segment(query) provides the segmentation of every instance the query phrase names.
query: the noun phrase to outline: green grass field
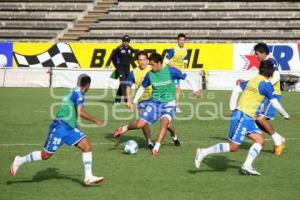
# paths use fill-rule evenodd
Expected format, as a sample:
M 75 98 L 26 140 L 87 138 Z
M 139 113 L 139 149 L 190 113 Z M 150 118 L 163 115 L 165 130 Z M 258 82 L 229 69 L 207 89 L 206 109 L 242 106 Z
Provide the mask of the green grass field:
M 49 89 L 0 88 L 0 199 L 6 200 L 17 199 L 44 199 L 128 199 L 132 200 L 149 199 L 169 199 L 173 200 L 212 199 L 233 200 L 262 199 L 283 200 L 300 199 L 300 167 L 299 150 L 300 142 L 299 127 L 300 109 L 299 105 L 300 93 L 284 93 L 283 104 L 292 117 L 291 121 L 286 122 L 278 115 L 277 119 L 272 122 L 278 131 L 287 138 L 287 147 L 279 158 L 271 152 L 273 145 L 266 134 L 267 143 L 264 149 L 254 164 L 258 171 L 262 173 L 262 177 L 251 177 L 240 174 L 239 169 L 245 158 L 251 142 L 246 141 L 239 152 L 231 154 L 221 154 L 208 157 L 199 171 L 194 168 L 194 159 L 196 148 L 200 146 L 205 147 L 226 139 L 229 126 L 228 120 L 220 119 L 222 115 L 228 116 L 228 104 L 230 92 L 223 92 L 205 91 L 201 102 L 213 102 L 217 103 L 217 115 L 208 120 L 200 120 L 196 118 L 196 114 L 201 116 L 216 112 L 211 105 L 201 106 L 191 119 L 174 121 L 177 129 L 177 133 L 183 143 L 181 147 L 174 147 L 168 134 L 158 156 L 153 158 L 145 147 L 142 131 L 132 131 L 121 137 L 121 141 L 132 139 L 136 140 L 139 144 L 140 149 L 137 155 L 127 155 L 123 153 L 122 145 L 115 146 L 111 138 L 113 131 L 128 120 L 113 120 L 112 101 L 112 91 L 105 98 L 96 98 L 87 100 L 87 111 L 101 118 L 107 117 L 107 126 L 100 128 L 84 127 L 82 129 L 93 144 L 93 171 L 95 175 L 106 177 L 104 182 L 101 186 L 86 187 L 82 186 L 83 176 L 83 166 L 81 158 L 81 153 L 78 149 L 65 146 L 58 151 L 52 159 L 24 165 L 20 169 L 15 177 L 9 177 L 9 167 L 14 156 L 18 154 L 23 155 L 35 150 L 41 149 L 47 134 L 48 125 L 51 121 L 50 110 L 52 104 L 60 101 L 51 97 Z M 199 100 L 190 98 L 190 92 L 185 92 L 182 102 L 192 102 L 195 107 Z M 183 112 L 177 117 L 187 117 L 190 113 L 190 108 L 182 107 Z M 87 96 L 103 94 L 103 90 L 91 90 Z M 159 123 L 152 127 L 153 139 L 157 132 Z M 104 110 L 96 104 L 107 105 L 107 116 Z M 62 94 L 65 90 L 56 88 L 55 93 Z M 129 113 L 117 114 L 121 117 L 128 117 Z M 119 109 L 126 110 L 124 105 L 119 105 Z

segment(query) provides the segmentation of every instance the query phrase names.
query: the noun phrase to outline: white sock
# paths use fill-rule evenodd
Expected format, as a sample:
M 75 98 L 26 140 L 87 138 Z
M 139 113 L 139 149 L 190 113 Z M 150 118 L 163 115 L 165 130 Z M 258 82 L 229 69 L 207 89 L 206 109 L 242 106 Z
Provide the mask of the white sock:
M 176 134 L 173 138 L 173 135 L 172 138 L 175 142 L 178 138 Z
M 276 132 L 272 135 L 271 136 L 272 140 L 273 139 L 275 145 L 278 146 L 282 144 L 282 136 Z
M 82 157 L 83 162 L 84 166 L 85 174 L 85 179 L 90 178 L 92 175 L 92 152 L 83 152 Z
M 159 142 L 156 142 L 154 147 L 153 150 L 156 150 L 158 152 L 161 145 Z
M 228 143 L 220 143 L 215 145 L 214 145 L 210 147 L 203 149 L 204 154 L 208 155 L 211 154 L 217 153 L 230 152 L 230 144 Z
M 244 161 L 244 165 L 252 167 L 252 164 L 254 160 L 259 154 L 262 148 L 261 144 L 257 143 L 255 143 L 250 147 L 245 163 Z
M 128 125 L 126 125 L 122 127 L 122 132 L 124 133 L 128 131 Z
M 42 160 L 41 153 L 41 151 L 35 151 L 25 156 L 21 157 L 20 158 L 20 165 L 24 164 L 24 163 L 37 161 Z

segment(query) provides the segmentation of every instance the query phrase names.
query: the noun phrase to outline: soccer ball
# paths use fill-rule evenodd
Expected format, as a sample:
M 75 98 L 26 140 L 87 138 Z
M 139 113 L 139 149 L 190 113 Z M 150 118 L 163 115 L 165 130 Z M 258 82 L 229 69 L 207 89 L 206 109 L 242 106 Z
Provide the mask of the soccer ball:
M 136 154 L 138 151 L 138 144 L 133 140 L 128 140 L 128 141 L 124 143 L 124 152 L 128 154 Z

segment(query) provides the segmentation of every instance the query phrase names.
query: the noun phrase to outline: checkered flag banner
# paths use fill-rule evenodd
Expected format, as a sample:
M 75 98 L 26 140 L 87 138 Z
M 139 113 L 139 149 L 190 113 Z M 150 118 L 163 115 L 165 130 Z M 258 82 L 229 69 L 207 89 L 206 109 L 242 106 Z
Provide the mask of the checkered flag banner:
M 23 67 L 38 68 L 47 67 L 68 68 L 80 68 L 79 64 L 71 48 L 68 44 L 60 42 L 55 44 L 49 49 L 47 51 L 37 55 L 22 55 L 15 52 L 14 53 L 14 57 L 16 62 L 19 67 Z

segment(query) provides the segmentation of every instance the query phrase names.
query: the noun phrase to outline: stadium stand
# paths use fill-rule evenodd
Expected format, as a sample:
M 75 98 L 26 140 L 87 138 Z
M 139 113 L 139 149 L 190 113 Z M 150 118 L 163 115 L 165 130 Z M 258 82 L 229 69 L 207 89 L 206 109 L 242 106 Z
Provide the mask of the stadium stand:
M 140 42 L 159 41 L 174 41 L 174 36 L 181 32 L 186 33 L 189 37 L 190 41 L 199 42 L 209 42 L 246 41 L 259 41 L 264 40 L 271 41 L 296 41 L 300 39 L 300 4 L 296 2 L 286 1 L 251 2 L 240 1 L 236 2 L 218 1 L 171 1 L 167 2 L 159 1 L 131 1 L 121 0 L 118 5 L 112 7 L 107 15 L 89 28 L 89 32 L 81 35 L 79 39 L 84 41 L 97 40 L 109 40 L 118 38 L 125 33 L 129 34 L 134 38 Z
M 87 13 L 103 1 L 91 0 L 53 0 L 50 2 L 47 0 L 0 0 L 0 40 L 29 41 L 48 41 L 54 40 L 64 34 L 64 32 L 73 27 L 74 24 L 88 14 Z
M 54 0 L 50 3 L 46 0 L 1 0 L 0 5 L 0 40 L 18 40 L 43 41 L 48 40 L 98 42 L 114 42 L 127 33 L 138 42 L 174 42 L 174 36 L 181 32 L 188 34 L 190 42 L 255 42 L 259 41 L 274 42 L 295 42 L 300 40 L 300 4 L 295 1 L 258 1 L 195 1 L 181 1 L 175 0 L 171 1 L 157 0 L 148 1 L 138 0 Z

